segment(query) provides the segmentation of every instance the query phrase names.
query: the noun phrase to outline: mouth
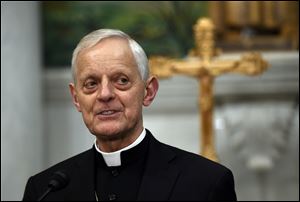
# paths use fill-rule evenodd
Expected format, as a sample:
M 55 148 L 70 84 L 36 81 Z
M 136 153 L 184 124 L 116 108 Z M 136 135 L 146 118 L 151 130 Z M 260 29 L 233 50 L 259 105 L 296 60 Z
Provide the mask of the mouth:
M 120 110 L 108 109 L 107 110 L 103 110 L 99 111 L 96 113 L 96 117 L 101 120 L 113 119 L 117 118 L 120 114 L 121 112 Z
M 99 112 L 98 115 L 111 115 L 117 112 L 116 110 L 106 110 Z

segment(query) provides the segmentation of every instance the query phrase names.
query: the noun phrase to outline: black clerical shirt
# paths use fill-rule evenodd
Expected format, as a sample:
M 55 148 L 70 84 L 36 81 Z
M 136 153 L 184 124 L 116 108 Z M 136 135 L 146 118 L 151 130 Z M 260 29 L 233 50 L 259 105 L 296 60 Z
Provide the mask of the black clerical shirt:
M 147 154 L 148 149 L 149 137 L 146 135 L 144 139 L 139 144 L 132 148 L 128 150 L 121 152 L 121 166 L 116 166 L 108 167 L 105 162 L 102 155 L 94 148 L 95 156 L 96 175 L 95 184 L 96 191 L 99 201 L 104 200 L 130 201 L 137 200 L 137 196 L 143 175 Z

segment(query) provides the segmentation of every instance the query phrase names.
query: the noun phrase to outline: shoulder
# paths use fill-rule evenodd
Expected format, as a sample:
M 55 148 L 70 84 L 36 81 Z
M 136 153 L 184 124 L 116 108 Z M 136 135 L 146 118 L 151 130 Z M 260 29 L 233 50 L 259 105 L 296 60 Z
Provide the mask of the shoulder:
M 154 153 L 156 162 L 168 162 L 166 167 L 170 170 L 177 171 L 175 172 L 179 174 L 176 180 L 176 186 L 172 189 L 174 190 L 174 194 L 173 198 L 177 200 L 180 199 L 184 200 L 188 196 L 193 200 L 227 200 L 232 201 L 236 200 L 236 197 L 234 189 L 234 178 L 232 173 L 230 169 L 221 164 L 217 162 L 212 161 L 204 157 L 160 142 L 153 137 L 152 149 L 151 153 Z
M 171 163 L 173 163 L 185 170 L 195 171 L 199 172 L 200 171 L 204 172 L 207 171 L 214 174 L 218 173 L 231 172 L 228 168 L 221 164 L 208 159 L 200 155 L 183 150 L 166 144 L 161 143 L 165 148 L 170 150 L 171 151 L 175 154 L 175 157 Z
M 233 181 L 233 175 L 230 169 L 220 163 L 210 160 L 200 155 L 183 150 L 167 144 L 162 143 L 157 140 L 152 136 L 153 144 L 156 145 L 152 150 L 156 157 L 160 159 L 164 159 L 167 160 L 169 165 L 176 168 L 181 174 L 181 178 L 185 179 L 189 182 L 205 183 L 209 184 L 210 183 L 215 184 L 224 181 L 229 181 L 229 182 Z
M 65 171 L 72 172 L 72 170 L 81 164 L 81 163 L 86 162 L 91 158 L 93 158 L 93 150 L 91 149 L 88 150 L 83 152 L 67 159 L 48 168 L 33 176 L 31 177 L 38 178 L 48 178 L 52 176 L 54 172 L 59 171 Z
M 173 165 L 175 165 L 179 170 L 180 174 L 177 180 L 178 187 L 177 185 L 174 189 L 177 193 L 181 191 L 184 193 L 189 193 L 197 198 L 205 196 L 205 200 L 222 201 L 236 201 L 235 187 L 234 182 L 234 178 L 233 174 L 230 169 L 219 163 L 210 160 L 199 155 L 184 151 L 173 147 L 169 147 L 176 155 L 173 161 Z M 190 187 L 185 192 L 186 187 Z M 177 199 L 182 196 L 176 196 Z
M 187 151 L 178 148 L 161 142 L 156 139 L 148 129 L 147 132 L 150 137 L 152 144 L 152 152 L 157 156 L 163 156 L 168 157 L 165 159 L 169 159 L 171 164 L 175 165 L 180 168 L 184 170 L 195 171 L 200 171 L 204 172 L 209 171 L 209 173 L 224 172 L 228 172 L 229 170 L 228 168 L 221 164 L 208 159 L 200 155 Z
M 31 201 L 35 200 L 42 195 L 45 190 L 47 190 L 48 184 L 50 179 L 52 179 L 54 173 L 58 171 L 66 173 L 69 178 L 71 178 L 76 181 L 77 176 L 79 175 L 80 171 L 83 167 L 85 167 L 89 170 L 89 165 L 90 159 L 94 157 L 92 148 L 91 149 L 72 157 L 52 166 L 45 170 L 30 177 L 27 182 L 24 193 L 23 200 L 27 201 Z M 84 166 L 79 166 L 81 165 L 86 165 Z

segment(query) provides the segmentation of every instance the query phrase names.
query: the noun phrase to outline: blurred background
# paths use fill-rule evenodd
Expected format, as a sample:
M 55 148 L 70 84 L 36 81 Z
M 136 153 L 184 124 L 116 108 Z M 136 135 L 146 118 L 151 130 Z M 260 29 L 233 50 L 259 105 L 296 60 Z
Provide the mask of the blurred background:
M 67 85 L 71 80 L 70 64 L 72 52 L 81 38 L 92 31 L 101 28 L 115 28 L 124 31 L 141 44 L 148 56 L 158 55 L 179 58 L 186 57 L 194 46 L 193 27 L 199 17 L 210 17 L 216 26 L 216 46 L 222 50 L 218 59 L 239 59 L 244 52 L 254 50 L 259 51 L 271 67 L 263 74 L 255 77 L 227 74 L 216 79 L 214 89 L 215 102 L 214 117 L 215 142 L 219 161 L 233 171 L 238 200 L 299 200 L 299 19 L 299 1 L 293 1 L 204 1 L 122 2 L 110 1 L 99 2 L 63 1 L 25 2 L 1 1 L 1 200 L 21 200 L 27 179 L 31 176 L 69 157 L 91 148 L 94 138 L 86 128 L 79 113 L 73 107 Z M 198 106 L 197 102 L 199 90 L 197 80 L 182 75 L 160 81 L 160 87 L 157 97 L 152 105 L 144 110 L 144 126 L 152 131 L 156 138 L 163 142 L 198 154 L 201 146 Z

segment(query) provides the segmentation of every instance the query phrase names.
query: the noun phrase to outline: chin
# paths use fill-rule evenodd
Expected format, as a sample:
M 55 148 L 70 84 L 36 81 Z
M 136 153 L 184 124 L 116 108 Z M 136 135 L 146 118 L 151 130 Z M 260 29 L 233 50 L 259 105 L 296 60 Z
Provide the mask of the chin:
M 111 141 L 123 138 L 124 137 L 126 133 L 122 132 L 125 131 L 120 129 L 121 128 L 109 127 L 101 127 L 103 128 L 95 129 L 93 133 L 97 138 L 98 138 L 102 140 Z

